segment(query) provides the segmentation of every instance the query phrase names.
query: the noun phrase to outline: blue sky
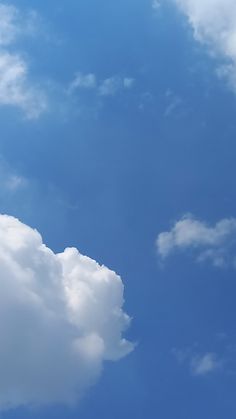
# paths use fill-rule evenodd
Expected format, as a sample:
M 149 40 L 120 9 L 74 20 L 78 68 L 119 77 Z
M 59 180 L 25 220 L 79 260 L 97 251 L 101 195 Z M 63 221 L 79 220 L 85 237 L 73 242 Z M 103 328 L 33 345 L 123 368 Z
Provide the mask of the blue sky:
M 0 218 L 0 285 L 5 296 L 5 280 L 13 281 L 12 296 L 28 286 L 46 304 L 45 290 L 52 275 L 51 265 L 40 257 L 34 233 L 28 226 L 38 230 L 48 248 L 53 250 L 53 262 L 58 265 L 57 254 L 72 246 L 89 257 L 89 268 L 76 261 L 78 280 L 89 278 L 89 269 L 98 269 L 104 281 L 112 286 L 102 293 L 96 288 L 90 290 L 101 304 L 97 316 L 105 315 L 106 331 L 88 329 L 88 320 L 95 310 L 93 304 L 86 303 L 85 312 L 78 305 L 79 334 L 85 339 L 79 348 L 86 351 L 79 366 L 78 401 L 71 407 L 62 401 L 76 379 L 76 371 L 70 372 L 70 359 L 58 355 L 60 376 L 65 382 L 62 400 L 53 400 L 57 379 L 39 373 L 36 367 L 45 356 L 50 365 L 56 347 L 49 337 L 52 331 L 46 324 L 40 346 L 29 326 L 30 339 L 23 334 L 28 324 L 24 303 L 19 305 L 19 337 L 13 339 L 10 331 L 14 298 L 7 299 L 4 327 L 0 321 L 1 340 L 10 342 L 10 355 L 0 352 L 0 408 L 7 405 L 0 415 L 5 419 L 56 418 L 149 418 L 234 419 L 236 414 L 235 392 L 236 372 L 235 294 L 236 214 L 235 177 L 236 93 L 235 6 L 233 0 L 216 0 L 214 9 L 211 1 L 184 0 L 109 2 L 105 0 L 43 2 L 21 0 L 0 4 L 0 212 L 16 218 Z M 91 258 L 119 274 L 124 284 L 124 310 L 133 319 L 126 331 L 122 318 L 113 318 L 114 310 L 122 307 L 119 297 L 123 290 L 114 284 L 118 277 L 92 266 Z M 71 319 L 65 317 L 56 338 L 70 342 Z M 18 288 L 18 274 L 11 271 L 16 262 L 22 269 L 22 286 Z M 49 407 L 39 384 L 41 380 L 48 383 Z M 53 287 L 49 289 L 51 308 L 59 304 Z M 30 270 L 37 285 L 24 285 Z M 128 341 L 126 350 L 120 349 L 120 332 Z M 24 381 L 24 371 L 34 389 L 31 393 Z M 29 353 L 32 358 L 23 368 L 24 353 Z M 22 254 L 24 245 L 30 258 L 27 264 Z M 13 242 L 22 242 L 22 248 L 17 254 Z M 41 326 L 43 313 L 39 309 L 37 321 Z M 32 393 L 41 400 L 35 407 Z M 39 272 L 33 263 L 37 258 L 41 267 Z M 22 396 L 19 381 L 27 388 Z M 6 266 L 6 251 L 11 264 Z M 113 336 L 113 330 L 118 330 L 117 340 Z M 61 317 L 61 307 L 54 312 Z M 100 352 L 101 339 L 104 344 Z

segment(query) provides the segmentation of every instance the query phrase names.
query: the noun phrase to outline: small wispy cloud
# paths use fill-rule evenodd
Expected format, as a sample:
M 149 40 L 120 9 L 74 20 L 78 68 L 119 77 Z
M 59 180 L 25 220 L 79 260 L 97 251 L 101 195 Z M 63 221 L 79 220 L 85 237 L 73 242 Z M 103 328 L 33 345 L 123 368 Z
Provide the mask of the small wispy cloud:
M 69 93 L 73 93 L 77 90 L 82 89 L 93 90 L 96 95 L 105 97 L 106 96 L 113 96 L 119 92 L 129 89 L 133 87 L 135 81 L 133 78 L 129 77 L 113 76 L 102 80 L 98 80 L 97 76 L 93 73 L 84 74 L 80 72 L 77 72 L 74 79 L 70 84 L 68 90 Z
M 123 84 L 124 88 L 128 88 L 128 89 L 132 87 L 133 87 L 134 83 L 135 83 L 135 79 L 134 78 L 130 78 L 126 77 L 123 79 Z
M 164 114 L 165 117 L 169 117 L 175 113 L 181 106 L 183 103 L 182 99 L 177 95 L 169 89 L 166 92 L 165 96 L 166 102 L 166 106 Z
M 159 0 L 153 0 L 152 5 L 152 9 L 155 11 L 159 11 L 159 10 L 161 6 L 161 1 Z
M 123 78 L 116 76 L 114 77 L 108 78 L 102 81 L 102 82 L 99 87 L 98 91 L 101 96 L 112 96 L 116 94 L 118 92 L 126 89 L 130 89 L 133 85 L 134 83 L 134 79 L 130 78 Z
M 167 258 L 172 253 L 179 250 L 185 250 L 192 249 L 195 251 L 196 259 L 199 261 L 204 261 L 209 260 L 215 267 L 222 267 L 228 265 L 235 266 L 235 254 L 234 252 L 236 240 L 236 219 L 232 218 L 220 220 L 213 227 L 202 221 L 197 220 L 191 215 L 187 215 L 175 223 L 171 230 L 166 232 L 160 233 L 157 238 L 156 245 L 159 256 L 163 259 Z
M 15 191 L 25 187 L 27 184 L 27 183 L 26 179 L 18 175 L 11 175 L 7 177 L 4 183 L 7 190 L 11 191 Z
M 196 377 L 199 376 L 203 377 L 222 370 L 224 362 L 215 352 L 197 353 L 193 348 L 188 348 L 184 350 L 180 350 L 174 349 L 172 352 L 176 359 L 180 365 L 187 365 L 188 368 L 191 374 Z
M 102 82 L 99 87 L 98 92 L 101 96 L 111 96 L 115 95 L 118 91 L 122 90 L 125 88 L 129 88 L 133 85 L 126 81 L 130 79 L 123 79 L 119 77 L 112 77 L 104 80 Z
M 23 110 L 27 118 L 36 118 L 47 109 L 47 100 L 45 95 L 42 91 L 31 84 L 28 79 L 28 66 L 24 59 L 19 55 L 2 51 L 0 54 L 0 105 L 9 105 L 17 107 Z
M 38 29 L 39 17 L 36 11 L 32 10 L 24 12 L 22 12 L 16 7 L 10 4 L 0 3 L 0 46 L 7 46 L 18 40 L 20 38 L 34 34 Z
M 221 364 L 219 360 L 217 359 L 217 355 L 214 353 L 207 353 L 203 355 L 196 355 L 192 358 L 191 363 L 191 371 L 193 375 L 198 376 L 203 376 L 207 375 L 216 371 L 220 368 Z
M 26 16 L 22 15 L 16 7 L 0 3 L 0 90 L 0 105 L 5 106 L 13 106 L 22 110 L 28 119 L 36 118 L 47 109 L 47 100 L 46 95 L 41 88 L 37 87 L 30 81 L 28 64 L 25 58 L 20 53 L 12 52 L 12 47 L 16 44 L 19 37 L 25 35 L 29 35 L 33 30 L 35 18 L 35 14 L 31 13 Z
M 68 89 L 69 93 L 71 93 L 77 89 L 95 89 L 97 86 L 97 82 L 95 74 L 91 73 L 85 74 L 78 72 L 80 73 L 76 73 L 74 80 L 73 80 Z
M 19 18 L 19 12 L 14 6 L 3 4 L 0 3 L 0 44 L 1 46 L 5 46 L 11 44 L 15 39 L 19 33 L 20 30 L 19 25 L 20 16 Z
M 5 196 L 10 193 L 14 193 L 21 190 L 26 188 L 28 184 L 28 180 L 24 177 L 19 174 L 14 170 L 10 168 L 8 164 L 4 161 L 4 160 L 0 155 L 0 196 Z

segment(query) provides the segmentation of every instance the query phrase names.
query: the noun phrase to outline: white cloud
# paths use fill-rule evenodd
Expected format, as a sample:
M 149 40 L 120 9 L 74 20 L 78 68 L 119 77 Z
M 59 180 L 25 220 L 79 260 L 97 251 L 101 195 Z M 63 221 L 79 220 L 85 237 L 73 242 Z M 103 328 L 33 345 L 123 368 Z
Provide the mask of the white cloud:
M 113 95 L 120 89 L 121 85 L 121 81 L 119 78 L 115 77 L 111 77 L 104 80 L 99 87 L 99 94 L 102 96 L 109 96 Z
M 214 372 L 216 372 L 222 369 L 225 363 L 225 360 L 221 359 L 217 354 L 212 352 L 202 353 L 198 353 L 192 348 L 186 348 L 185 350 L 173 349 L 172 352 L 175 357 L 177 361 L 180 365 L 187 365 L 190 371 L 193 376 L 205 376 Z
M 95 89 L 97 84 L 96 77 L 93 73 L 83 74 L 79 72 L 80 73 L 77 73 L 74 79 L 69 87 L 69 91 L 70 93 L 79 88 L 90 89 Z
M 120 91 L 124 89 L 128 89 L 132 87 L 134 83 L 134 79 L 132 78 L 122 78 L 117 76 L 113 76 L 113 77 L 103 80 L 99 87 L 98 91 L 101 96 L 110 96 L 114 95 L 119 91 Z
M 16 37 L 18 33 L 18 26 L 19 14 L 17 9 L 13 6 L 4 4 L 0 4 L 0 45 L 2 46 L 10 44 Z
M 10 105 L 21 108 L 28 118 L 37 118 L 42 112 L 46 110 L 47 106 L 46 98 L 44 94 L 30 84 L 28 80 L 28 68 L 24 59 L 18 55 L 14 54 L 9 54 L 8 52 L 2 51 L 0 54 L 0 105 Z
M 29 15 L 24 21 L 24 16 L 21 16 L 18 10 L 13 6 L 0 3 L 0 89 L 0 105 L 10 105 L 21 109 L 28 118 L 36 118 L 47 109 L 47 102 L 45 94 L 38 88 L 31 84 L 29 80 L 29 71 L 27 62 L 21 55 L 8 50 L 17 40 L 20 35 L 28 33 L 31 31 L 32 22 L 30 20 L 35 18 L 34 14 Z
M 56 254 L 42 243 L 42 239 L 39 233 L 10 216 L 0 214 L 0 262 L 1 266 L 0 289 L 0 410 L 25 405 L 34 405 L 52 403 L 74 403 L 82 396 L 84 391 L 95 381 L 101 372 L 103 361 L 107 360 L 116 361 L 131 352 L 134 346 L 122 337 L 122 333 L 129 325 L 130 319 L 123 311 L 123 285 L 119 276 L 104 266 L 100 266 L 93 260 L 80 254 L 76 248 L 68 248 L 62 253 Z
M 235 242 L 236 236 L 236 219 L 224 219 L 220 221 L 214 226 L 212 227 L 201 221 L 195 219 L 190 215 L 189 215 L 176 222 L 172 229 L 167 232 L 159 233 L 156 243 L 158 252 L 161 257 L 165 258 L 178 249 L 182 250 L 186 250 L 191 248 L 195 250 L 197 254 L 197 259 L 202 261 L 209 259 L 216 266 L 221 266 L 225 264 L 228 257 L 228 253 L 230 253 L 230 247 Z
M 134 84 L 135 80 L 133 78 L 127 77 L 114 76 L 98 81 L 96 75 L 92 73 L 84 74 L 80 72 L 76 74 L 76 75 L 69 87 L 68 92 L 71 93 L 78 89 L 87 89 L 94 90 L 95 93 L 101 96 L 112 96 L 120 91 L 132 88 Z
M 198 41 L 207 45 L 211 53 L 216 54 L 223 59 L 223 72 L 220 66 L 219 72 L 221 76 L 226 76 L 230 82 L 234 89 L 236 89 L 236 4 L 235 0 L 174 0 L 187 17 L 193 29 L 195 38 Z
M 38 25 L 38 16 L 36 12 L 31 10 L 30 12 L 26 13 L 21 13 L 15 6 L 8 4 L 0 3 L 0 46 L 6 46 L 11 44 L 19 38 L 19 37 L 35 33 L 35 31 Z
M 164 114 L 165 117 L 169 117 L 175 113 L 181 106 L 183 103 L 182 99 L 169 89 L 166 92 L 165 96 L 167 104 L 166 103 L 166 108 Z
M 123 84 L 124 88 L 130 89 L 129 88 L 133 87 L 134 83 L 135 83 L 135 79 L 133 78 L 127 78 L 127 77 L 123 79 Z
M 217 358 L 216 354 L 212 353 L 206 353 L 208 354 L 200 355 L 196 355 L 192 358 L 191 363 L 191 371 L 193 375 L 198 376 L 204 376 L 209 374 L 218 370 L 221 365 L 221 363 Z

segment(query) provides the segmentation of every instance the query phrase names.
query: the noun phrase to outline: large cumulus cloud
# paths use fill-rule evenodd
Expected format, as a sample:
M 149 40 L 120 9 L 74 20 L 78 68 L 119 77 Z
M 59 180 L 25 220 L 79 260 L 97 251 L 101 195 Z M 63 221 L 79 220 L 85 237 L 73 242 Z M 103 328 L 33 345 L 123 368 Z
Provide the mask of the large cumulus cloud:
M 131 352 L 134 346 L 122 337 L 122 332 L 129 326 L 130 319 L 123 311 L 123 285 L 119 276 L 104 266 L 100 266 L 93 260 L 80 254 L 77 249 L 69 248 L 60 254 L 56 254 L 43 244 L 40 234 L 16 219 L 6 215 L 0 215 L 0 409 L 19 406 L 59 402 L 66 403 L 75 403 L 83 393 L 98 377 L 104 360 L 116 361 Z

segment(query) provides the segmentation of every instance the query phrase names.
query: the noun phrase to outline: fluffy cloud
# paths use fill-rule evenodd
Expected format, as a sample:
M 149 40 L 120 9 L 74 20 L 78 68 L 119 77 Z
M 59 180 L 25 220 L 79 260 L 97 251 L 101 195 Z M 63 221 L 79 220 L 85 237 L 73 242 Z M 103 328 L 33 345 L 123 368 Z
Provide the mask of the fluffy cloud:
M 75 403 L 87 388 L 96 380 L 100 373 L 105 360 L 116 361 L 132 351 L 133 345 L 122 337 L 122 333 L 129 325 L 130 319 L 123 311 L 123 285 L 119 276 L 104 266 L 100 266 L 93 260 L 80 254 L 76 248 L 69 248 L 57 255 L 44 245 L 39 233 L 12 217 L 0 214 L 0 262 L 1 266 L 0 287 L 0 334 L 1 339 L 0 352 L 0 408 L 5 409 L 25 405 L 45 404 L 58 402 L 63 403 Z
M 217 54 L 224 60 L 223 66 L 219 68 L 218 72 L 220 76 L 227 76 L 232 86 L 236 89 L 236 4 L 234 0 L 174 0 L 187 17 L 191 26 L 192 26 L 196 40 L 207 45 L 212 53 Z
M 231 249 L 235 243 L 236 235 L 236 219 L 224 219 L 220 221 L 213 227 L 209 226 L 204 222 L 194 219 L 192 216 L 188 215 L 175 223 L 171 231 L 160 233 L 156 242 L 158 254 L 163 258 L 165 258 L 178 249 L 183 250 L 191 248 L 195 250 L 197 255 L 197 259 L 202 261 L 209 259 L 216 266 L 222 266 L 226 264 L 231 257 Z M 230 262 L 234 261 L 234 256 Z
M 19 36 L 30 32 L 32 28 L 32 22 L 34 19 L 34 14 L 30 17 L 24 18 L 15 7 L 0 3 L 0 105 L 10 105 L 21 109 L 28 118 L 37 118 L 47 107 L 47 102 L 44 93 L 30 83 L 28 73 L 28 66 L 26 60 L 19 54 L 10 52 L 6 49 L 16 42 Z

